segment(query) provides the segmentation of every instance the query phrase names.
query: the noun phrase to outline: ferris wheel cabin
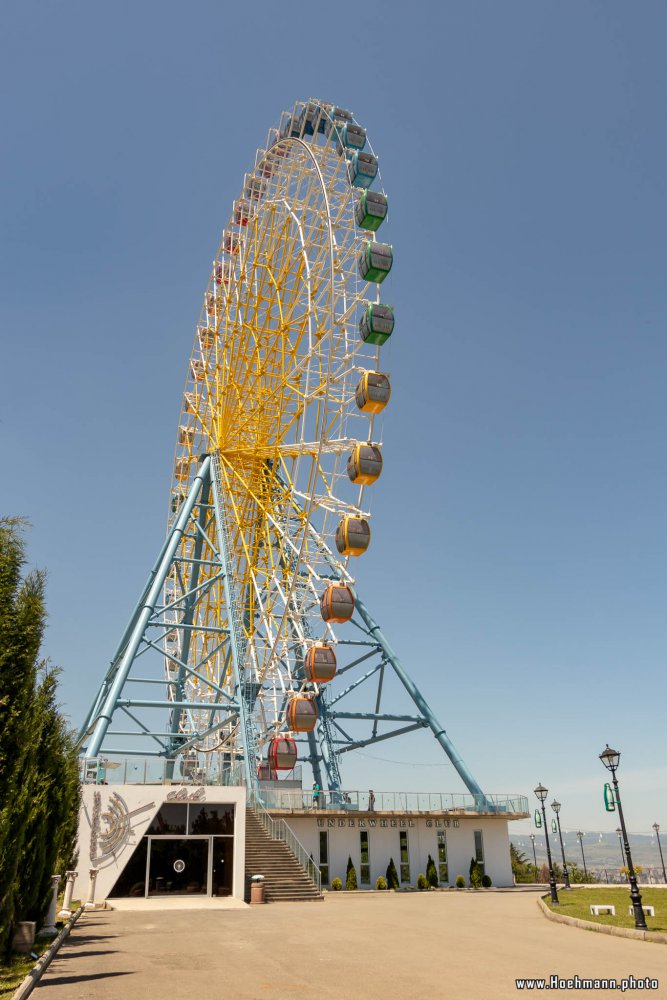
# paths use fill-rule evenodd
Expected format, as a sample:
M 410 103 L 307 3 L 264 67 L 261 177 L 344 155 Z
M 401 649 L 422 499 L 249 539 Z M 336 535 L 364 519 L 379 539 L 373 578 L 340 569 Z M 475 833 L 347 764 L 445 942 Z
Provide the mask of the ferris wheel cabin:
M 365 342 L 380 345 L 384 344 L 394 330 L 394 311 L 393 306 L 378 304 L 371 304 L 364 310 L 359 323 L 359 330 L 361 337 Z
M 268 763 L 274 771 L 285 770 L 290 771 L 295 767 L 298 757 L 298 752 L 296 743 L 294 739 L 289 737 L 275 737 L 269 744 L 267 756 Z
M 367 520 L 363 518 L 349 516 L 342 519 L 338 526 L 335 536 L 335 541 L 338 552 L 344 556 L 360 556 L 367 550 L 370 544 L 370 527 Z
M 316 643 L 308 649 L 304 658 L 304 673 L 308 682 L 322 684 L 330 682 L 336 676 L 337 664 L 335 652 L 332 646 L 321 643 Z
M 359 272 L 362 278 L 368 282 L 382 283 L 391 270 L 393 263 L 393 251 L 391 245 L 368 241 L 362 249 L 358 257 Z
M 293 732 L 312 732 L 317 722 L 318 716 L 317 706 L 313 698 L 307 696 L 297 695 L 290 698 L 287 705 L 286 714 L 286 723 L 289 730 Z
M 355 485 L 372 485 L 380 477 L 383 463 L 381 449 L 377 446 L 370 444 L 357 444 L 349 455 L 347 463 L 347 475 Z
M 377 231 L 387 216 L 388 206 L 388 199 L 383 193 L 368 190 L 364 190 L 355 207 L 355 217 L 358 227 L 368 231 Z
M 382 411 L 388 404 L 391 394 L 390 379 L 384 372 L 365 372 L 357 386 L 355 393 L 355 398 L 358 408 L 363 412 L 376 414 Z
M 326 622 L 343 623 L 349 621 L 354 613 L 354 597 L 350 586 L 340 584 L 336 585 L 332 584 L 327 587 L 320 598 L 320 608 L 322 617 Z

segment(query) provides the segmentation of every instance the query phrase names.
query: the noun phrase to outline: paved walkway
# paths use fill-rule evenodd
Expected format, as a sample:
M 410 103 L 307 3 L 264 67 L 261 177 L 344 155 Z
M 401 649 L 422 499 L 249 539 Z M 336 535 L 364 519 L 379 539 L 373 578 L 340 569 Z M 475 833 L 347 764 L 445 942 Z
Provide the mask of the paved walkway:
M 660 980 L 660 990 L 649 995 L 667 997 L 667 946 L 591 933 L 548 921 L 539 911 L 534 892 L 492 892 L 485 893 L 329 894 L 324 903 L 283 903 L 237 910 L 99 911 L 83 916 L 47 972 L 36 996 L 41 1000 L 154 1000 L 184 1000 L 202 996 L 210 1000 L 245 1000 L 251 998 L 326 1000 L 397 998 L 404 1000 L 493 1000 L 517 996 L 516 977 L 647 977 Z M 620 996 L 620 992 L 603 990 L 594 996 Z

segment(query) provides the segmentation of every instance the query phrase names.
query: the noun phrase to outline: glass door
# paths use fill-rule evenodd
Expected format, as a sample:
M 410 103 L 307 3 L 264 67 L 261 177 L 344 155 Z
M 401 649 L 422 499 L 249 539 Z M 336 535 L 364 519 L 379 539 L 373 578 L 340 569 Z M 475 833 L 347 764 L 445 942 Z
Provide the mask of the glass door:
M 216 836 L 212 838 L 212 896 L 228 896 L 232 894 L 233 876 L 233 851 L 234 841 L 233 837 Z
M 148 881 L 148 895 L 177 895 L 206 894 L 208 890 L 208 878 L 210 838 L 158 838 L 150 837 Z

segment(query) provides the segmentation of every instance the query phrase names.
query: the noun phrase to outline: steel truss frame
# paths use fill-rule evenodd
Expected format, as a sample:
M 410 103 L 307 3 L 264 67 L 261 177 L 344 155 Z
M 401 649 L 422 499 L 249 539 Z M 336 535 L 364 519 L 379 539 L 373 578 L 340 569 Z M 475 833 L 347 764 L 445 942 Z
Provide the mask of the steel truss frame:
M 233 733 L 237 754 L 227 756 L 226 765 L 241 764 L 247 787 L 261 800 L 258 776 L 259 751 L 256 726 L 259 686 L 247 669 L 247 638 L 239 596 L 234 590 L 226 528 L 226 500 L 217 456 L 202 456 L 199 468 L 142 592 L 78 738 L 84 758 L 136 755 L 168 759 L 171 777 L 174 758 L 196 753 L 203 742 L 219 732 Z M 319 716 L 315 732 L 299 737 L 300 760 L 311 765 L 316 782 L 334 792 L 341 788 L 340 759 L 345 753 L 423 729 L 429 728 L 468 789 L 482 805 L 486 797 L 359 594 L 355 590 L 354 638 L 337 639 L 339 659 L 351 657 L 339 667 L 333 688 L 321 686 L 316 695 Z M 198 660 L 190 641 L 197 619 L 197 608 L 219 580 L 222 585 L 229 629 L 199 623 L 195 628 L 210 631 L 205 649 L 213 650 L 223 668 L 214 678 L 209 670 L 211 651 Z M 310 639 L 308 620 L 299 614 L 299 593 L 288 611 L 288 624 L 299 675 L 305 650 L 303 639 Z M 414 707 L 404 713 L 382 711 L 387 671 L 398 678 Z M 143 655 L 156 650 L 168 663 L 168 677 L 140 676 Z M 373 711 L 348 711 L 343 702 L 353 694 L 355 701 L 362 689 L 372 701 Z M 188 582 L 176 601 L 168 601 L 164 583 L 175 574 Z M 132 695 L 133 685 L 157 685 L 165 687 L 164 695 L 137 698 Z M 348 575 L 322 542 L 334 581 Z M 169 722 L 164 732 L 150 727 L 149 714 L 156 710 Z M 129 730 L 111 729 L 112 721 L 127 717 L 136 727 Z M 113 736 L 132 741 L 130 748 L 111 745 Z M 368 731 L 356 736 L 347 730 L 364 722 Z M 179 636 L 177 652 L 169 649 L 175 631 Z M 208 576 L 200 583 L 199 570 L 205 564 Z M 193 543 L 189 547 L 180 545 L 188 535 Z M 183 552 L 190 552 L 185 573 Z

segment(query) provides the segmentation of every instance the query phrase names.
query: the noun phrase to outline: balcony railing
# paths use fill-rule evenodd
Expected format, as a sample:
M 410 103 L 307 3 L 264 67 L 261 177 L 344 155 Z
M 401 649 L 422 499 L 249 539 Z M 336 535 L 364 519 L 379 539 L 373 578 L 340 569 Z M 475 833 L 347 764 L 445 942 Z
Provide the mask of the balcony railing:
M 358 812 L 435 813 L 469 813 L 493 815 L 529 815 L 528 799 L 522 795 L 486 793 L 480 796 L 464 793 L 394 792 L 376 792 L 352 790 L 318 791 L 289 787 L 281 788 L 282 781 L 260 783 L 258 801 L 265 810 L 295 813 L 310 813 L 316 810 L 326 810 Z M 172 761 L 163 759 L 131 757 L 111 760 L 105 758 L 85 759 L 81 761 L 81 779 L 82 783 L 115 785 L 122 784 L 188 784 L 214 786 L 236 786 L 245 784 L 244 765 L 238 764 L 223 770 L 189 767 L 180 757 Z
M 261 792 L 262 805 L 269 811 L 309 812 L 323 810 L 358 812 L 441 813 L 465 813 L 486 814 L 529 815 L 528 800 L 526 796 L 485 793 L 482 797 L 466 793 L 436 793 L 418 792 L 320 791 L 316 794 L 312 791 L 291 789 L 263 788 Z
M 147 784 L 152 785 L 189 783 L 187 784 L 234 786 L 244 784 L 242 765 L 236 764 L 229 768 L 221 770 L 189 766 L 181 757 L 174 759 L 130 757 L 117 759 L 98 758 L 80 759 L 80 778 L 83 784 Z

